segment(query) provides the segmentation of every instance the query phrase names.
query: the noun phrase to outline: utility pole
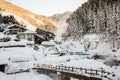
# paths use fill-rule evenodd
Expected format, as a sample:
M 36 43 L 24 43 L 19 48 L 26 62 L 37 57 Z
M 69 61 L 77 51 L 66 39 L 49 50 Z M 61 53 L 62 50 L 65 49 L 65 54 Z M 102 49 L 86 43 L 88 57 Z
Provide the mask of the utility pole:
M 115 42 L 117 36 L 116 35 L 116 31 L 113 31 L 112 38 L 112 43 L 113 47 L 112 51 L 115 52 L 117 52 Z

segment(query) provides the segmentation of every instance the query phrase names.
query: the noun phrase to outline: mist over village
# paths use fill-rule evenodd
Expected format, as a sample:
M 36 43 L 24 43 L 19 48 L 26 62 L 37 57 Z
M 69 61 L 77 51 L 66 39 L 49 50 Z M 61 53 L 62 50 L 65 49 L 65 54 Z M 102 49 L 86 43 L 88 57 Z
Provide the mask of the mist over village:
M 46 0 L 42 1 L 26 0 L 0 0 L 0 80 L 120 80 L 120 4 L 120 0 L 54 0 L 50 1 Z

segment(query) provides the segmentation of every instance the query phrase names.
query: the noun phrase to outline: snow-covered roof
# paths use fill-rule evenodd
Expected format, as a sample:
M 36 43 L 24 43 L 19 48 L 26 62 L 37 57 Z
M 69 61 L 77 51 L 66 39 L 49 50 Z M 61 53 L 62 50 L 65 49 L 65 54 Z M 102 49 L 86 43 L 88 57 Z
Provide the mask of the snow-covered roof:
M 39 55 L 36 55 L 39 54 L 40 56 L 39 52 L 36 51 L 32 49 L 27 47 L 19 48 L 13 47 L 15 48 L 1 48 L 0 51 L 1 51 L 0 54 L 0 64 L 4 64 L 10 61 L 15 62 L 24 61 L 25 62 L 34 61 L 34 57 Z M 35 54 L 33 53 L 38 53 L 36 54 Z
M 45 37 L 43 35 L 35 34 L 37 36 L 45 40 Z
M 23 33 L 37 33 L 34 31 L 28 30 Z
M 8 29 L 7 29 L 2 32 L 4 33 L 8 31 L 10 30 Z
M 46 46 L 55 46 L 55 42 L 51 40 L 52 41 L 45 41 L 41 43 L 41 45 Z
M 18 31 L 18 29 L 7 29 L 3 31 L 4 33 L 8 31 L 12 30 L 16 31 L 14 30 Z
M 8 25 L 7 28 L 8 29 L 14 26 L 16 26 L 26 29 L 26 28 L 20 25 L 16 24 L 10 24 L 12 25 Z
M 8 64 L 8 62 L 9 56 L 8 56 L 5 54 L 0 54 L 0 65 L 7 64 Z

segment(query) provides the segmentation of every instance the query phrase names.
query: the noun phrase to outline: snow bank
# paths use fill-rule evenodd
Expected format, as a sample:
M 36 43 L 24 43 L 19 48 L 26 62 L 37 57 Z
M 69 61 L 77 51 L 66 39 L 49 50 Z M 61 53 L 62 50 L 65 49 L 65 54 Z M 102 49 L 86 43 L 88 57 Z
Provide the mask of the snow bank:
M 92 42 L 99 41 L 99 38 L 97 34 L 89 34 L 85 35 L 83 39 L 86 40 L 88 39 L 91 43 Z
M 14 72 L 18 70 L 19 69 L 28 69 L 32 67 L 33 61 L 38 60 L 40 60 L 41 56 L 42 58 L 42 54 L 40 54 L 40 53 L 36 51 L 31 48 L 27 47 L 23 47 L 25 48 L 4 48 L 0 49 L 0 64 L 7 64 L 12 67 L 10 68 L 12 69 L 16 69 L 14 70 L 13 71 Z M 11 72 L 13 72 L 11 71 L 13 70 L 8 71 Z M 11 64 L 14 63 L 16 64 Z
M 65 63 L 68 58 L 69 60 L 68 56 L 59 57 L 57 56 L 46 56 L 48 57 L 44 57 L 37 63 L 40 64 L 46 64 L 53 65 L 57 65 Z
M 45 41 L 40 44 L 43 46 L 48 46 L 46 47 L 55 46 L 55 42 L 52 40 L 48 41 Z
M 80 44 L 79 40 L 78 42 L 74 41 L 73 42 L 71 41 L 62 42 L 61 44 L 57 44 L 56 42 L 51 40 L 52 41 L 47 42 L 43 42 L 41 45 L 44 47 L 40 47 L 40 50 L 42 50 L 44 54 L 48 55 L 51 54 L 49 55 L 54 54 L 58 54 L 62 53 L 69 54 L 71 52 L 75 53 L 76 52 L 80 52 L 84 51 L 84 46 Z
M 3 34 L 3 33 L 0 32 L 0 39 L 5 38 L 9 37 L 8 36 Z
M 94 34 L 88 34 L 84 36 L 82 40 L 81 40 L 84 46 L 86 52 L 87 51 L 90 49 L 91 50 L 92 49 L 96 49 L 99 42 L 99 38 L 98 35 Z
M 11 63 L 9 66 L 7 71 L 5 72 L 8 73 L 13 73 L 22 71 L 29 70 L 33 67 L 33 63 L 31 62 L 23 62 L 19 63 Z
M 19 45 L 26 45 L 26 43 L 22 41 L 18 42 L 14 41 L 11 41 L 7 42 L 0 42 L 0 46 L 6 46 Z
M 7 56 L 5 57 L 4 57 L 3 58 L 7 60 L 9 56 L 9 60 L 13 62 L 26 61 L 30 61 L 34 60 L 33 56 L 31 55 L 36 51 L 32 50 L 28 49 L 30 48 L 4 48 L 0 50 L 2 51 L 1 52 L 0 56 L 2 56 L 4 53 L 4 56 Z M 30 52 L 29 53 L 29 51 L 30 51 Z M 2 58 L 2 57 L 1 57 L 1 58 Z
M 0 52 L 0 64 L 8 64 L 8 62 L 9 56 L 5 54 L 1 54 Z
M 49 77 L 43 74 L 35 76 L 30 80 L 54 80 Z
M 81 42 L 77 41 L 67 41 L 62 44 L 63 49 L 67 51 L 68 52 L 80 52 L 84 51 L 84 46 L 79 43 Z
M 96 53 L 94 54 L 104 55 L 108 55 L 112 54 L 112 49 L 110 48 L 110 44 L 104 42 L 100 42 L 96 49 L 92 50 L 89 50 L 89 52 L 93 54 L 92 52 Z
M 0 73 L 0 80 L 9 80 L 9 78 L 7 78 L 6 74 L 5 74 L 1 72 Z
M 1 72 L 0 73 L 0 80 L 54 80 L 52 79 L 46 75 L 42 74 L 38 74 L 34 72 L 25 73 L 21 73 L 17 74 L 7 75 Z
M 80 68 L 80 67 L 90 69 L 95 69 L 100 70 L 102 68 L 106 70 L 106 71 L 110 71 L 110 67 L 107 66 L 101 62 L 94 60 L 84 59 L 81 59 L 77 60 L 73 60 L 64 64 L 67 66 L 72 66 Z

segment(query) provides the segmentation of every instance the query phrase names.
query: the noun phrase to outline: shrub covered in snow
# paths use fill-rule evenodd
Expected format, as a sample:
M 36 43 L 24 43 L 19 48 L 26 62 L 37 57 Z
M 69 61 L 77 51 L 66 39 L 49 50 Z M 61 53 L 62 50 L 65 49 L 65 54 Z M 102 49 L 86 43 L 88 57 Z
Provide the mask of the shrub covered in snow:
M 88 51 L 90 49 L 96 49 L 98 45 L 99 41 L 99 37 L 95 34 L 88 34 L 84 36 L 82 40 L 83 46 L 84 44 L 85 51 Z

